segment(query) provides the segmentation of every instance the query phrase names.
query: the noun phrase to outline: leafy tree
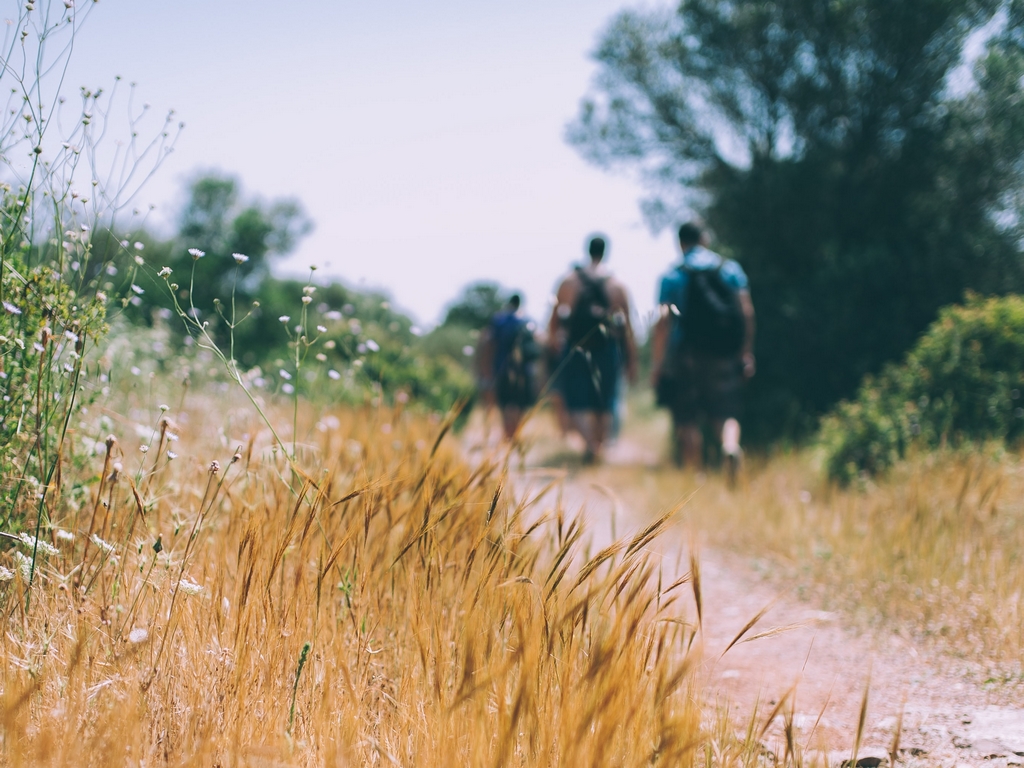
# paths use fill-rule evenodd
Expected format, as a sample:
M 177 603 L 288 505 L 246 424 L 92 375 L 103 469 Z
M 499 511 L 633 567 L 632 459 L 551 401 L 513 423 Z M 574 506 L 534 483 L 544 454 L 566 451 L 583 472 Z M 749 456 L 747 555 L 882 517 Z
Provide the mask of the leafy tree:
M 442 327 L 458 326 L 478 330 L 483 328 L 494 313 L 498 311 L 507 303 L 512 293 L 495 282 L 481 281 L 466 286 L 459 297 L 448 305 Z
M 1024 167 L 1024 103 L 1022 99 L 1024 3 L 995 0 L 778 0 L 755 3 L 685 0 L 674 11 L 624 12 L 611 21 L 595 53 L 600 72 L 567 136 L 586 158 L 602 166 L 625 166 L 639 171 L 652 194 L 642 205 L 655 227 L 687 210 L 702 213 L 726 252 L 740 260 L 749 274 L 757 306 L 759 374 L 751 386 L 749 426 L 755 439 L 805 433 L 833 402 L 852 393 L 863 376 L 904 352 L 944 305 L 958 300 L 967 288 L 994 294 L 1023 288 L 1020 184 Z M 985 51 L 971 67 L 963 63 L 967 40 L 982 39 Z

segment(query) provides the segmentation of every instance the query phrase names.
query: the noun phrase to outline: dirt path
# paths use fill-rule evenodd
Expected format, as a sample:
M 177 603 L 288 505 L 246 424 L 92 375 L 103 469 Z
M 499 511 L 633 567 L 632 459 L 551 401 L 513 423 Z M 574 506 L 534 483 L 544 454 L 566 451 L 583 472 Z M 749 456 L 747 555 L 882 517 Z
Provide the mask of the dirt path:
M 864 765 L 884 764 L 902 710 L 899 766 L 1024 766 L 1024 711 L 1018 702 L 999 701 L 972 681 L 970 662 L 937 656 L 895 633 L 859 634 L 844 614 L 824 612 L 779 590 L 736 553 L 699 546 L 703 609 L 703 677 L 722 707 L 727 705 L 738 725 L 747 722 L 756 708 L 761 723 L 781 696 L 795 686 L 793 713 L 799 743 L 814 754 L 828 754 L 830 764 L 848 761 L 866 688 L 868 692 L 867 718 L 860 754 Z M 584 515 L 594 551 L 618 538 L 630 535 L 652 521 L 631 506 L 631 488 L 615 486 L 615 473 L 596 468 L 557 469 L 550 457 L 539 466 L 534 451 L 519 475 L 523 491 L 539 489 L 554 476 L 564 476 L 561 492 L 566 512 Z M 655 541 L 652 549 L 662 557 L 665 582 L 689 571 L 690 543 L 696 534 L 676 527 Z M 607 454 L 605 467 L 627 464 L 654 467 L 659 457 L 624 439 Z M 736 645 L 723 656 L 724 649 L 752 618 L 768 605 L 770 609 L 747 636 L 784 628 L 782 632 Z M 765 739 L 766 747 L 779 756 L 783 753 L 782 717 L 778 718 Z

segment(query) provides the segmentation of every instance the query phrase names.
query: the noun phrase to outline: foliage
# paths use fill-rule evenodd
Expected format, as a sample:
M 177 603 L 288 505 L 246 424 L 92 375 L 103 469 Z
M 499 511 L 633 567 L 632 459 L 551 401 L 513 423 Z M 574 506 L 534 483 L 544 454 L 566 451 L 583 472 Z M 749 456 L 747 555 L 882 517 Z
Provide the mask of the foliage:
M 819 439 L 826 453 L 829 476 L 846 483 L 862 472 L 873 474 L 887 470 L 912 448 L 928 449 L 971 441 L 998 440 L 1016 443 L 1024 436 L 1024 317 L 1024 297 L 985 298 L 970 296 L 965 306 L 947 307 L 900 364 L 888 366 L 878 377 L 866 379 L 854 400 L 841 403 L 824 421 Z
M 3 519 L 0 529 L 10 531 L 38 508 L 40 515 L 45 514 L 45 494 L 60 477 L 60 467 L 70 449 L 64 442 L 70 420 L 82 403 L 77 401 L 84 349 L 105 333 L 103 302 L 89 294 L 78 295 L 49 268 L 37 267 L 27 271 L 15 257 L 8 254 L 3 282 L 3 309 L 0 313 L 0 503 Z
M 98 284 L 108 265 L 99 263 L 92 244 L 96 231 L 112 224 L 134 195 L 172 149 L 181 126 L 174 128 L 173 112 L 169 112 L 149 143 L 143 141 L 148 107 L 137 108 L 129 96 L 125 121 L 130 135 L 110 157 L 103 151 L 102 138 L 117 130 L 113 116 L 119 83 L 109 90 L 81 88 L 77 107 L 69 106 L 64 89 L 76 35 L 93 7 L 59 0 L 33 0 L 20 6 L 8 27 L 0 53 L 0 83 L 10 92 L 0 122 L 0 369 L 0 497 L 2 533 L 30 527 L 38 537 L 66 489 L 62 480 L 76 459 L 75 425 L 86 404 L 88 372 L 82 355 L 105 333 L 105 305 L 109 297 Z M 33 544 L 28 562 L 31 583 L 44 546 Z M 126 303 L 137 285 L 121 285 Z
M 442 327 L 457 326 L 475 330 L 482 330 L 494 314 L 504 307 L 513 293 L 494 282 L 488 281 L 479 281 L 466 286 L 459 297 L 448 305 Z
M 1019 253 L 1024 112 L 1020 83 L 1024 70 L 1024 4 L 984 0 L 927 0 L 910 4 L 878 0 L 780 0 L 770 3 L 723 3 L 716 0 L 684 0 L 675 11 L 627 11 L 612 20 L 595 53 L 600 68 L 594 88 L 569 131 L 570 141 L 595 164 L 637 168 L 653 195 L 644 205 L 652 224 L 665 223 L 686 208 L 702 210 L 724 253 L 739 259 L 749 274 L 758 314 L 758 374 L 750 388 L 745 433 L 756 440 L 808 433 L 818 415 L 854 390 L 862 378 L 905 352 L 942 306 L 959 299 L 966 288 L 996 294 L 1024 288 L 1024 269 Z M 971 36 L 985 44 L 980 59 L 963 65 L 964 44 Z

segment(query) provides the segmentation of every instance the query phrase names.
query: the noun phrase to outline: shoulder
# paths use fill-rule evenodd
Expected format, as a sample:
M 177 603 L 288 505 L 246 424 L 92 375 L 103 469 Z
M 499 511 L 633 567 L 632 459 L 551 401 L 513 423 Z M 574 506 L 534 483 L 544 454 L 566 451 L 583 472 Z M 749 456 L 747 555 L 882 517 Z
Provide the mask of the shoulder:
M 735 289 L 747 289 L 749 286 L 749 281 L 745 272 L 739 263 L 731 259 L 723 259 L 721 270 L 722 275 Z
M 659 280 L 659 304 L 675 303 L 678 292 L 685 285 L 686 279 L 685 272 L 677 267 L 674 267 L 662 275 Z

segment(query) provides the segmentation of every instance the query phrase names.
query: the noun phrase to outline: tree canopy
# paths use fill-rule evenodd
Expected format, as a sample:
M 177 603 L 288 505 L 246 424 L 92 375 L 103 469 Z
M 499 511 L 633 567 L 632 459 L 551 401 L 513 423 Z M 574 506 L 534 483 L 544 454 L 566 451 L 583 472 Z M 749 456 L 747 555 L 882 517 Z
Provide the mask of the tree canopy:
M 604 167 L 625 166 L 639 172 L 651 194 L 642 206 L 655 227 L 699 212 L 716 235 L 719 249 L 739 260 L 749 274 L 758 314 L 759 374 L 752 385 L 749 422 L 757 438 L 800 433 L 829 405 L 853 392 L 861 378 L 905 351 L 943 305 L 960 299 L 966 289 L 995 294 L 1023 288 L 1020 185 L 1024 171 L 1024 108 L 1020 84 L 1024 71 L 1024 3 L 995 0 L 778 0 L 750 3 L 715 0 L 685 0 L 674 10 L 622 12 L 610 22 L 594 54 L 600 70 L 567 136 L 586 158 Z

